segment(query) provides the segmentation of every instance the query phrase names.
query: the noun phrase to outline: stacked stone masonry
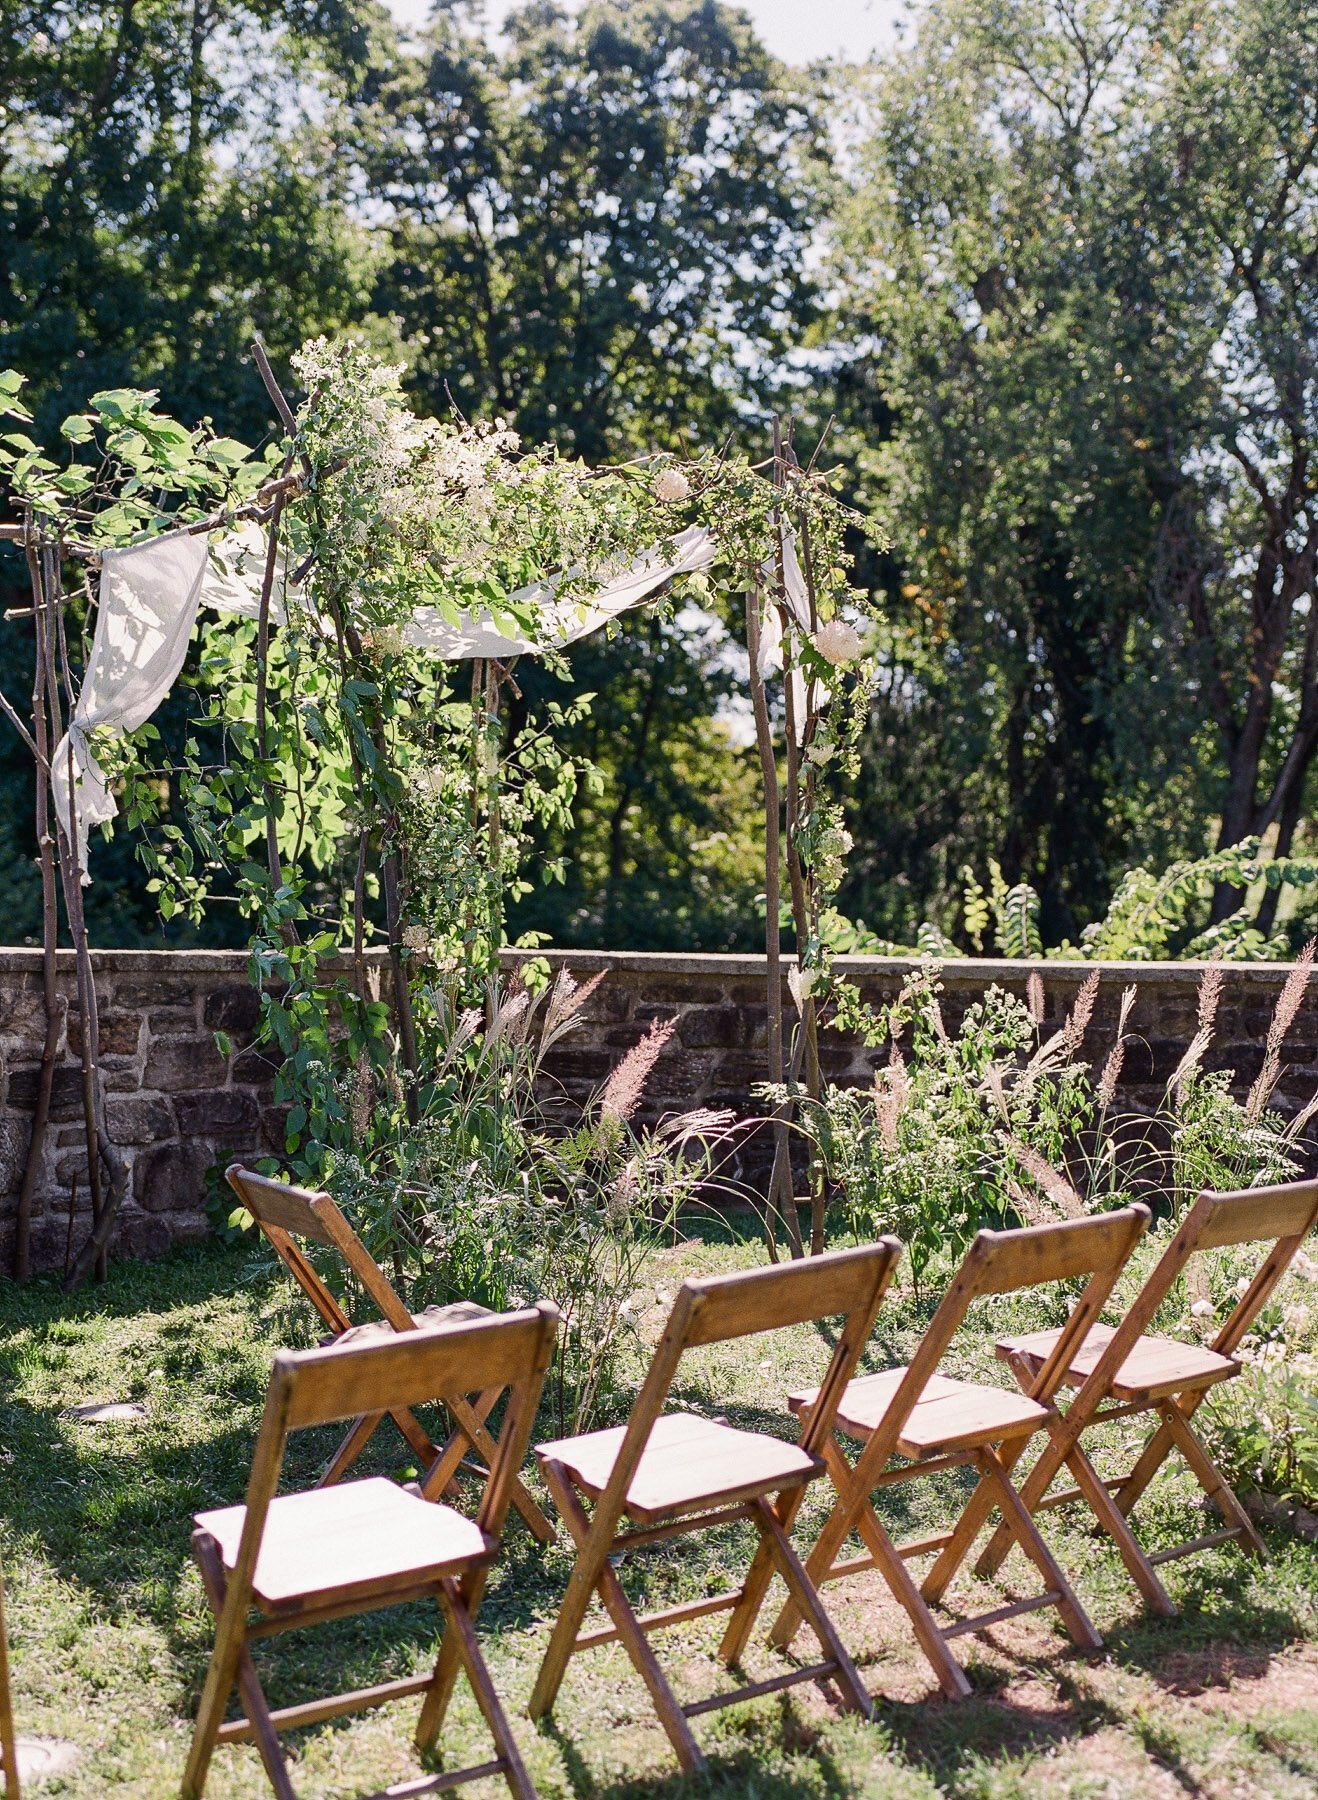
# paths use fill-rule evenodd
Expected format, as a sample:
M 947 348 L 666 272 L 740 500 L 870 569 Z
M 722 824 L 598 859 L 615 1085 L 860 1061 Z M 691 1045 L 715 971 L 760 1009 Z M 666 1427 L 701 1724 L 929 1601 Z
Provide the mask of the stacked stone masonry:
M 132 1166 L 131 1198 L 121 1217 L 115 1253 L 148 1257 L 206 1235 L 206 1187 L 225 1158 L 277 1155 L 282 1146 L 282 1115 L 270 1097 L 275 1061 L 253 1043 L 259 1008 L 242 952 L 97 952 L 95 961 L 110 1131 Z M 764 1078 L 767 1017 L 763 960 L 753 956 L 583 952 L 547 952 L 548 962 L 582 977 L 606 971 L 583 1010 L 578 1031 L 553 1054 L 548 1075 L 565 1104 L 579 1107 L 655 1020 L 676 1020 L 673 1036 L 651 1079 L 642 1117 L 653 1119 L 698 1105 L 759 1113 L 751 1088 Z M 1199 965 L 1111 964 L 1102 966 L 1099 998 L 1082 1053 L 1095 1063 L 1107 1055 L 1124 987 L 1138 986 L 1118 1105 L 1151 1111 L 1195 1030 Z M 25 1160 L 44 1029 L 39 952 L 0 949 L 0 1271 L 10 1266 L 14 1213 Z M 79 1243 L 90 1222 L 76 1008 L 71 1004 L 31 1223 L 34 1267 L 60 1269 L 70 1240 Z M 1208 1068 L 1233 1068 L 1242 1096 L 1261 1066 L 1269 1020 L 1288 969 L 1277 965 L 1228 966 Z M 942 965 L 943 1009 L 950 1030 L 992 982 L 1021 995 L 1034 966 L 1044 982 L 1046 1030 L 1061 1024 L 1090 965 L 966 960 Z M 1318 980 L 1287 1040 L 1277 1104 L 1289 1112 L 1306 1103 L 1318 1081 Z M 826 1079 L 867 1084 L 886 1053 L 825 1033 L 821 1058 Z M 838 965 L 876 1005 L 893 998 L 912 965 L 899 959 L 855 958 Z M 736 1173 L 753 1182 L 762 1180 L 771 1149 L 765 1132 L 744 1139 Z M 72 959 L 60 954 L 60 989 L 70 1002 L 74 992 Z M 216 1045 L 217 1030 L 230 1039 L 227 1056 Z

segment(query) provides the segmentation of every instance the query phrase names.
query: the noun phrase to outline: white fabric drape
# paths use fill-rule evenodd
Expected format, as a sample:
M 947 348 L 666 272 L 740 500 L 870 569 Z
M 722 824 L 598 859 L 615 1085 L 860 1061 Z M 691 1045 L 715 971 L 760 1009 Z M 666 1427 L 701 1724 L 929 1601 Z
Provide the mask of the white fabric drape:
M 786 646 L 781 609 L 770 596 L 777 585 L 778 573 L 771 560 L 761 565 L 764 580 L 758 670 L 762 680 L 785 669 L 785 652 L 790 652 L 790 678 L 795 735 L 798 746 L 803 743 L 807 719 L 807 684 L 800 662 L 799 647 L 801 634 L 810 629 L 810 604 L 807 584 L 797 555 L 794 531 L 785 522 L 781 527 L 783 598 L 788 617 Z
M 694 526 L 640 555 L 620 574 L 604 582 L 583 599 L 556 599 L 557 583 L 553 578 L 519 590 L 509 596 L 509 604 L 533 604 L 540 608 L 540 626 L 534 638 L 518 633 L 510 636 L 500 631 L 489 611 L 464 615 L 458 625 L 449 624 L 434 607 L 420 607 L 404 631 L 404 642 L 449 660 L 477 658 L 505 659 L 513 655 L 565 648 L 646 599 L 669 578 L 702 570 L 712 561 L 716 550 L 709 531 Z
M 159 706 L 179 675 L 200 606 L 257 617 L 266 549 L 264 534 L 250 525 L 222 540 L 175 531 L 137 546 L 102 553 L 99 604 L 91 654 L 74 714 L 52 760 L 52 790 L 59 824 L 69 833 L 74 812 L 83 884 L 88 883 L 86 847 L 90 827 L 113 818 L 117 810 L 88 740 L 95 730 L 124 735 L 143 725 Z M 70 761 L 77 806 L 70 807 Z
M 117 810 L 88 740 L 94 731 L 123 735 L 140 727 L 158 708 L 179 674 L 201 606 L 257 618 L 266 556 L 266 535 L 249 525 L 221 536 L 173 532 L 134 547 L 103 552 L 99 602 L 91 655 L 73 716 L 52 761 L 52 787 L 57 815 L 65 831 L 76 828 L 83 882 L 88 884 L 86 845 L 91 826 L 113 819 Z M 488 611 L 466 616 L 453 627 L 432 608 L 421 608 L 403 634 L 408 644 L 449 660 L 483 657 L 498 658 L 571 644 L 645 599 L 670 578 L 706 567 L 714 557 L 713 539 L 704 528 L 691 528 L 639 556 L 628 568 L 583 600 L 556 599 L 553 579 L 517 592 L 511 599 L 539 604 L 543 625 L 536 639 L 501 634 Z M 277 624 L 284 616 L 281 595 L 288 569 L 281 563 L 270 613 Z

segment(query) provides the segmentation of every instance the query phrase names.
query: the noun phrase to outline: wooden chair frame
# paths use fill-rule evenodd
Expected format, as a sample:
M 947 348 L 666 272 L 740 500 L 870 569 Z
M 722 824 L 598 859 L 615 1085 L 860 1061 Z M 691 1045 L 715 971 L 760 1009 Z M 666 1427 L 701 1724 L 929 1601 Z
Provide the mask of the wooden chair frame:
M 546 1481 L 579 1552 L 529 1706 L 534 1719 L 551 1710 L 573 1653 L 619 1639 L 648 1688 L 656 1712 L 684 1770 L 697 1773 L 706 1763 L 687 1722 L 691 1717 L 821 1676 L 835 1676 L 845 1705 L 869 1716 L 870 1699 L 788 1536 L 807 1483 L 825 1467 L 819 1457 L 838 1402 L 864 1347 L 902 1251 L 890 1237 L 876 1244 L 782 1267 L 687 1281 L 681 1287 L 632 1412 L 606 1484 L 588 1515 L 567 1468 L 540 1445 L 536 1451 Z M 638 1529 L 618 1532 L 630 1487 L 686 1349 L 835 1316 L 845 1320 L 822 1385 L 816 1415 L 803 1429 L 798 1445 L 817 1466 L 769 1497 L 764 1483 L 749 1483 L 740 1494 L 721 1492 L 717 1505 L 665 1515 Z M 647 1634 L 722 1610 L 732 1612 L 718 1653 L 726 1665 L 737 1664 L 775 1572 L 780 1573 L 820 1641 L 825 1661 L 684 1706 L 678 1701 L 647 1640 Z M 749 1519 L 760 1538 L 742 1587 L 645 1616 L 635 1614 L 609 1559 L 614 1552 L 694 1532 L 733 1519 Z M 612 1625 L 582 1633 L 583 1618 L 594 1594 L 603 1601 Z
M 226 1171 L 226 1178 L 335 1339 L 355 1328 L 296 1240 L 309 1239 L 335 1250 L 359 1281 L 386 1324 L 396 1333 L 418 1330 L 416 1320 L 328 1193 L 307 1190 L 264 1177 L 233 1163 Z M 487 1467 L 494 1447 L 485 1421 L 499 1397 L 498 1388 L 469 1400 L 458 1395 L 448 1409 L 455 1429 L 442 1449 L 435 1445 L 410 1408 L 391 1408 L 389 1415 L 427 1470 L 421 1484 L 428 1498 L 453 1490 L 453 1484 L 469 1453 L 479 1454 Z M 384 1416 L 379 1413 L 355 1419 L 322 1476 L 322 1486 L 339 1481 L 362 1453 Z M 512 1502 L 535 1538 L 545 1544 L 554 1542 L 555 1528 L 517 1477 L 513 1481 Z M 458 1322 L 479 1316 L 486 1311 L 467 1302 L 435 1310 L 436 1323 L 447 1317 Z
M 1249 1552 L 1263 1558 L 1267 1550 L 1245 1509 L 1189 1424 L 1210 1386 L 1239 1372 L 1234 1353 L 1318 1219 L 1318 1179 L 1230 1193 L 1201 1192 L 1090 1374 L 1076 1388 L 1073 1399 L 1021 1487 L 1021 1502 L 1033 1513 L 1083 1498 L 1112 1536 L 1126 1568 L 1153 1611 L 1174 1618 L 1178 1610 L 1157 1574 L 1158 1565 L 1237 1538 Z M 1215 1375 L 1153 1387 L 1131 1398 L 1119 1399 L 1111 1393 L 1127 1358 L 1148 1329 L 1162 1303 L 1192 1257 L 1203 1250 L 1271 1239 L 1271 1247 L 1255 1276 L 1207 1348 L 1235 1366 Z M 1178 1452 L 1225 1521 L 1223 1528 L 1150 1555 L 1143 1550 L 1129 1524 L 1129 1515 L 1171 1453 Z M 1081 1434 L 1092 1426 L 1145 1412 L 1155 1412 L 1159 1422 L 1131 1470 L 1120 1479 L 1095 1485 L 1098 1477 L 1055 1492 L 1048 1491 L 1064 1464 L 1074 1473 L 1091 1467 L 1078 1445 Z M 1010 1548 L 999 1530 L 982 1553 L 976 1570 L 990 1576 Z M 1004 1342 L 997 1349 L 1023 1386 L 1032 1378 L 1033 1363 Z
M 0 1773 L 4 1774 L 4 1800 L 20 1800 L 20 1777 L 17 1742 L 12 1707 L 3 1570 L 0 1566 Z
M 850 1426 L 831 1428 L 821 1445 L 838 1498 L 805 1567 L 816 1587 L 874 1567 L 905 1610 L 946 1695 L 966 1698 L 971 1686 L 948 1644 L 956 1637 L 1046 1606 L 1056 1606 L 1074 1642 L 1090 1653 L 1103 1643 L 1008 1477 L 1020 1445 L 1056 1419 L 1053 1397 L 1071 1354 L 1100 1313 L 1120 1273 L 1150 1221 L 1149 1209 L 1139 1205 L 1089 1218 L 976 1236 L 886 1410 L 851 1465 L 839 1443 L 838 1428 L 859 1437 Z M 907 1424 L 976 1298 L 1083 1276 L 1089 1277 L 1053 1354 L 1028 1384 L 1025 1396 L 1044 1409 L 1041 1418 L 1007 1443 L 980 1427 L 929 1453 L 890 1467 Z M 1046 1583 L 1042 1593 L 943 1626 L 932 1614 L 985 1518 L 995 1506 L 1002 1516 L 1002 1529 L 1036 1565 Z M 896 1545 L 880 1521 L 870 1498 L 876 1490 L 960 1465 L 976 1467 L 980 1477 L 973 1497 L 952 1529 Z M 770 1641 L 785 1648 L 802 1620 L 790 1599 L 774 1623 Z M 909 1560 L 937 1551 L 935 1562 L 919 1586 L 905 1565 Z M 860 1533 L 865 1553 L 840 1563 L 837 1558 L 852 1530 Z M 1095 1475 L 1083 1467 L 1076 1477 L 1094 1491 L 1096 1506 L 1108 1500 Z M 816 1402 L 798 1397 L 792 1404 L 813 1422 Z
M 240 1542 L 227 1574 L 215 1536 L 198 1527 L 192 1545 L 217 1622 L 216 1636 L 182 1787 L 183 1800 L 200 1800 L 216 1744 L 254 1740 L 278 1800 L 297 1800 L 277 1734 L 418 1693 L 424 1696 L 414 1741 L 422 1752 L 434 1745 L 460 1669 L 464 1670 L 494 1739 L 497 1757 L 490 1762 L 409 1782 L 408 1794 L 438 1791 L 487 1774 L 502 1773 L 518 1800 L 535 1800 L 530 1782 L 475 1636 L 475 1621 L 510 1503 L 514 1474 L 525 1454 L 555 1338 L 559 1312 L 543 1301 L 524 1311 L 377 1341 L 276 1354 L 249 1480 Z M 449 1574 L 403 1569 L 320 1597 L 301 1595 L 263 1604 L 253 1591 L 258 1559 L 290 1432 L 473 1391 L 473 1383 L 509 1390 L 509 1401 L 474 1520 L 485 1547 Z M 248 1647 L 253 1639 L 419 1598 L 436 1598 L 446 1621 L 434 1671 L 274 1711 L 270 1710 Z M 247 1716 L 224 1724 L 223 1715 L 236 1683 Z

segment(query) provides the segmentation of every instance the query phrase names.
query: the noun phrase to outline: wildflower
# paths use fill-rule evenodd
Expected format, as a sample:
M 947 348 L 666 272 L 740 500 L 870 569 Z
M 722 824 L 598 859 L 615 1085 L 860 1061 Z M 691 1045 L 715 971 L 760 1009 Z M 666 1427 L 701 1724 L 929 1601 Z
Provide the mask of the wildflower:
M 863 644 L 858 632 L 845 620 L 836 618 L 823 624 L 813 635 L 811 640 L 816 651 L 832 666 L 839 667 L 857 661 L 863 653 Z
M 690 495 L 690 484 L 684 473 L 678 468 L 670 467 L 660 471 L 653 481 L 652 490 L 656 498 L 664 502 L 680 502 Z
M 1200 1318 L 1214 1317 L 1216 1310 L 1211 1300 L 1202 1298 L 1195 1301 L 1189 1309 L 1192 1316 Z
M 428 947 L 429 937 L 425 927 L 419 924 L 410 924 L 405 926 L 402 935 L 402 941 L 405 948 L 415 951 L 423 951 Z

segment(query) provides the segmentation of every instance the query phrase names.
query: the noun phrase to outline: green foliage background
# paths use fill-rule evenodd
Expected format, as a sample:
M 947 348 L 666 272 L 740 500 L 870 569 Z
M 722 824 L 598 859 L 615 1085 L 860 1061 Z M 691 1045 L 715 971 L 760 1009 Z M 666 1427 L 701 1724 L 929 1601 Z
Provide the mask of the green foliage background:
M 606 0 L 574 15 L 537 0 L 492 44 L 467 6 L 440 4 L 423 38 L 405 43 L 372 0 L 144 0 L 119 8 L 0 0 L 0 363 L 26 372 L 40 438 L 99 387 L 153 385 L 168 411 L 259 445 L 274 425 L 246 347 L 258 331 L 281 369 L 305 337 L 351 331 L 403 361 L 418 410 L 505 417 L 525 436 L 595 460 L 641 449 L 765 441 L 772 411 L 791 413 L 804 448 L 836 417 L 826 451 L 896 546 L 860 564 L 887 607 L 881 679 L 848 812 L 855 844 L 843 906 L 883 939 L 975 948 L 974 887 L 1031 885 L 1044 944 L 1080 940 L 1136 863 L 1152 870 L 1260 838 L 1263 858 L 1306 854 L 1307 782 L 1318 739 L 1318 375 L 1318 6 L 1311 0 L 928 1 L 901 47 L 874 69 L 787 70 L 767 55 L 743 14 L 715 0 Z M 758 801 L 743 730 L 745 670 L 726 618 L 638 621 L 576 650 L 568 683 L 524 663 L 526 703 L 596 693 L 566 750 L 594 757 L 604 779 L 543 851 L 567 857 L 565 882 L 531 897 L 511 922 L 567 942 L 736 949 L 759 940 Z M 26 755 L 8 734 L 0 745 L 0 898 L 11 942 L 38 930 Z M 94 942 L 163 941 L 123 838 L 95 848 L 89 914 Z M 1301 888 L 1259 880 L 1244 900 L 1260 942 L 1294 946 L 1307 929 Z M 1163 946 L 1173 954 L 1241 905 L 1242 889 L 1213 877 Z M 18 704 L 31 674 L 24 626 L 0 634 L 0 684 Z M 156 721 L 167 742 L 181 738 L 191 699 L 177 692 Z M 0 599 L 22 601 L 22 567 L 0 551 Z M 240 922 L 218 911 L 201 927 L 207 942 L 241 941 Z M 174 922 L 167 941 L 196 941 L 198 928 Z

